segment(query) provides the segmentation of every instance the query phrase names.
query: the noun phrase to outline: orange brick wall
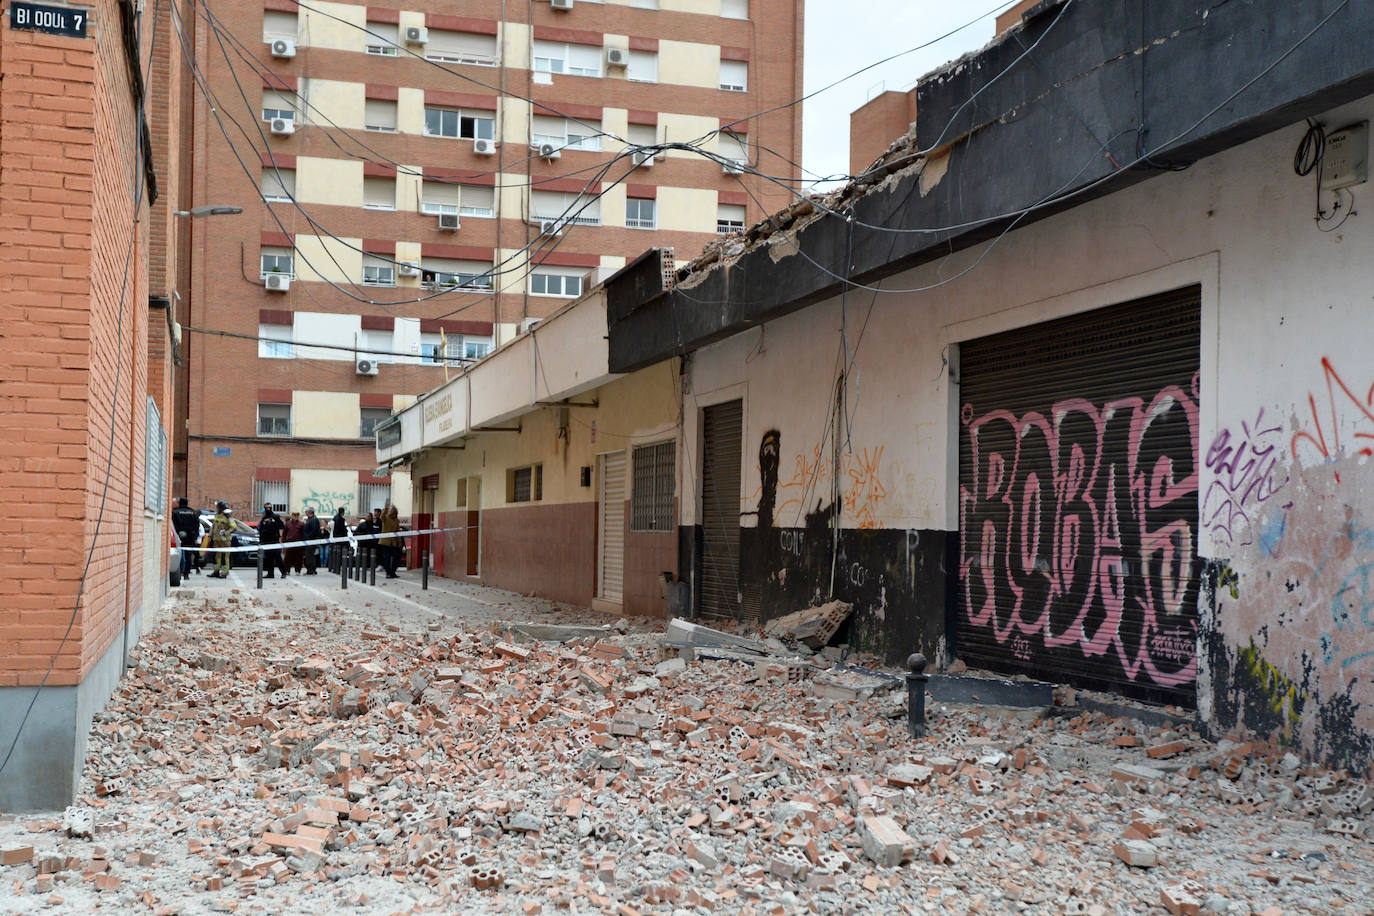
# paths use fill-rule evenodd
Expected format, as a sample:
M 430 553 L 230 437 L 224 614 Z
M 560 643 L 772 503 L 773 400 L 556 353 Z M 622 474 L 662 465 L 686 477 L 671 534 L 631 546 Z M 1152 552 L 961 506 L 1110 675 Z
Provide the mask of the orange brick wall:
M 93 7 L 88 40 L 5 29 L 0 37 L 0 295 L 6 330 L 0 337 L 0 431 L 9 445 L 0 461 L 0 491 L 7 505 L 8 533 L 0 547 L 0 686 L 37 684 L 58 648 L 77 599 L 85 551 L 94 538 L 96 547 L 75 624 L 58 657 L 50 684 L 77 684 L 114 641 L 140 600 L 142 575 L 144 401 L 147 384 L 147 220 L 132 234 L 131 176 L 136 155 L 135 112 L 115 2 L 103 0 Z M 108 459 L 110 468 L 103 518 L 97 528 Z

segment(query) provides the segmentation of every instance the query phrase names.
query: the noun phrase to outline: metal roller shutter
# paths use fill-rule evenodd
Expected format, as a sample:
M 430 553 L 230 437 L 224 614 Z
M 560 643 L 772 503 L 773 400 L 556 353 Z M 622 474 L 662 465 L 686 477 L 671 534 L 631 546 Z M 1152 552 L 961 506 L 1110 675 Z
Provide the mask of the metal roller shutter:
M 739 546 L 740 478 L 742 430 L 742 400 L 736 400 L 703 409 L 703 476 L 702 519 L 703 533 L 701 614 L 711 616 L 737 618 L 742 614 L 739 590 Z
M 1196 670 L 1198 399 L 1200 291 L 1193 287 L 964 343 L 960 350 L 960 552 L 956 652 L 969 665 L 1054 680 L 1154 701 L 1194 706 Z
M 623 451 L 601 455 L 600 529 L 601 539 L 601 563 L 599 589 L 599 597 L 608 601 L 620 602 L 623 598 L 625 530 L 625 499 L 626 457 Z

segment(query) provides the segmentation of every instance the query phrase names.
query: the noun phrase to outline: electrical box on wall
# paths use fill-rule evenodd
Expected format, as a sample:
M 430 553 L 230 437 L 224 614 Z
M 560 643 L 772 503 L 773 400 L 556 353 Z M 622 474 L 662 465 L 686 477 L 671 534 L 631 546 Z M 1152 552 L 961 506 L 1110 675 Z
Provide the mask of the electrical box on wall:
M 1322 158 L 1320 186 L 1322 190 L 1337 190 L 1366 182 L 1368 177 L 1369 121 L 1364 121 L 1333 131 L 1327 135 L 1325 151 Z

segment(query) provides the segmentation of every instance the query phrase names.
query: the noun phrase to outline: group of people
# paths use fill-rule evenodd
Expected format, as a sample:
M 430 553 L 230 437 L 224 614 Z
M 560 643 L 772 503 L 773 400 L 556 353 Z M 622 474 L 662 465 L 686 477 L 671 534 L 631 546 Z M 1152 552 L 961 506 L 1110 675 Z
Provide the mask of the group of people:
M 265 578 L 274 578 L 279 568 L 284 579 L 291 572 L 316 575 L 319 565 L 329 566 L 330 545 L 303 543 L 328 538 L 346 542 L 350 536 L 344 507 L 338 508 L 330 523 L 323 523 L 311 506 L 302 512 L 293 512 L 285 518 L 275 512 L 271 503 L 265 503 L 258 525 L 259 548 L 262 553 Z M 181 577 L 188 577 L 197 566 L 201 547 L 232 547 L 234 526 L 232 511 L 224 500 L 218 501 L 208 535 L 202 535 L 199 511 L 189 507 L 187 498 L 181 497 L 172 513 L 172 523 L 181 547 Z M 356 535 L 391 534 L 400 530 L 398 510 L 393 504 L 370 512 L 360 520 L 354 531 Z M 403 553 L 403 541 L 398 535 L 376 540 L 378 558 L 388 578 L 395 578 Z M 213 568 L 209 578 L 225 578 L 229 574 L 231 553 L 212 552 Z M 286 546 L 301 541 L 300 546 Z
M 382 509 L 374 509 L 360 521 L 354 531 L 357 536 L 383 534 L 376 542 L 378 558 L 385 572 L 386 578 L 396 578 L 396 572 L 403 554 L 402 538 L 392 535 L 400 530 L 398 511 L 394 504 Z

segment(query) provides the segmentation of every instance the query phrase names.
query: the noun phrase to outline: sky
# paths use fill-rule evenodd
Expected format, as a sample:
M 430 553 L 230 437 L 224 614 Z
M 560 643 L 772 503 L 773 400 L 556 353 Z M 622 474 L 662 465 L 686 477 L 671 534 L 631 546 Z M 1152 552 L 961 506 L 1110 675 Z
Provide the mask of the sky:
M 804 86 L 808 94 L 883 58 L 914 48 L 974 20 L 981 13 L 1009 8 L 1013 3 L 994 0 L 805 0 Z M 984 45 L 993 38 L 995 16 L 989 15 L 953 36 L 853 77 L 806 102 L 803 111 L 803 167 L 822 176 L 848 173 L 848 114 L 884 90 L 907 91 L 919 77 L 947 62 Z

